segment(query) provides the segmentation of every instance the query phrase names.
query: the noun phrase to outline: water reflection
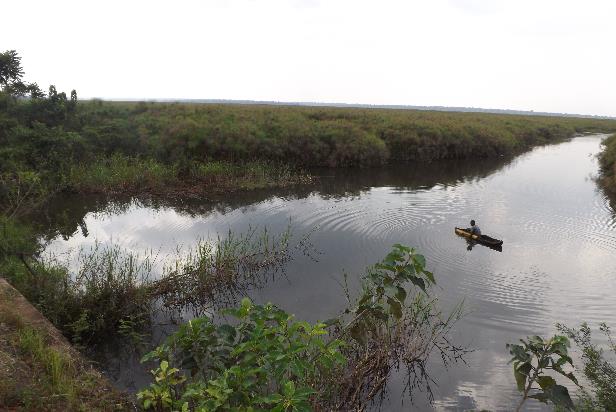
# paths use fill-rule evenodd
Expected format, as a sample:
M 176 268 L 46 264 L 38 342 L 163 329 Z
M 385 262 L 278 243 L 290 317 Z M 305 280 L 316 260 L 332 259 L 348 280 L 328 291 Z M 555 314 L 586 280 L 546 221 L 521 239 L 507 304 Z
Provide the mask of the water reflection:
M 314 169 L 310 171 L 316 178 L 314 184 L 286 188 L 266 189 L 232 193 L 224 196 L 217 196 L 210 199 L 178 198 L 159 198 L 143 197 L 138 199 L 122 196 L 109 197 L 98 195 L 81 196 L 64 194 L 50 201 L 43 213 L 30 217 L 46 240 L 59 236 L 66 240 L 79 231 L 87 238 L 88 229 L 84 219 L 88 214 L 94 214 L 100 217 L 118 215 L 126 212 L 136 205 L 156 210 L 170 208 L 186 216 L 194 217 L 217 213 L 223 214 L 275 198 L 290 200 L 304 199 L 313 194 L 317 194 L 321 199 L 341 199 L 358 197 L 375 187 L 391 187 L 397 191 L 410 191 L 420 189 L 429 189 L 435 186 L 446 187 L 462 182 L 481 178 L 486 176 L 511 162 L 511 158 L 502 157 L 497 159 L 488 159 L 476 162 L 454 160 L 425 163 L 400 164 L 379 168 L 357 169 Z
M 470 314 L 459 323 L 453 339 L 476 349 L 467 360 L 470 366 L 442 370 L 437 360 L 430 371 L 439 383 L 435 396 L 437 409 L 473 408 L 509 411 L 518 398 L 505 345 L 526 335 L 554 333 L 556 320 L 574 326 L 584 319 L 594 325 L 603 320 L 616 326 L 616 312 L 613 297 L 616 292 L 616 226 L 613 206 L 591 178 L 596 172 L 600 137 L 591 136 L 552 146 L 541 147 L 512 161 L 503 159 L 493 162 L 437 162 L 430 164 L 399 165 L 380 169 L 315 171 L 320 177 L 314 186 L 237 194 L 207 201 L 153 200 L 108 203 L 100 199 L 59 199 L 40 222 L 51 242 L 48 250 L 58 252 L 90 242 L 94 239 L 121 241 L 133 249 L 161 248 L 172 251 L 179 244 L 192 244 L 196 239 L 232 231 L 245 232 L 249 227 L 266 226 L 275 233 L 284 230 L 290 221 L 299 234 L 318 228 L 311 240 L 320 252 L 317 261 L 299 256 L 287 266 L 287 277 L 275 280 L 249 293 L 258 302 L 272 301 L 301 318 L 313 322 L 337 314 L 346 304 L 340 285 L 343 271 L 349 274 L 349 288 L 356 288 L 365 267 L 379 261 L 395 242 L 412 245 L 422 251 L 437 279 L 439 297 L 447 308 L 464 298 Z M 506 249 L 502 254 L 478 245 L 469 253 L 466 242 L 453 233 L 453 228 L 464 224 L 477 217 L 490 235 L 504 240 Z M 408 410 L 408 404 L 403 404 L 404 377 L 394 376 L 383 410 Z M 416 398 L 415 408 L 421 410 L 429 407 Z

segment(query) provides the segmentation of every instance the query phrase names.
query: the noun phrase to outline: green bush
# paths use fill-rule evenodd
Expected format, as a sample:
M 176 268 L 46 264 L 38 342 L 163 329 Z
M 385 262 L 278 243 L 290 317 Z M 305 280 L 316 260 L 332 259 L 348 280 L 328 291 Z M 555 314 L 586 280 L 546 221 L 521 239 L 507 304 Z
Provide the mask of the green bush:
M 198 410 L 217 411 L 244 410 L 305 411 L 310 410 L 310 401 L 315 392 L 312 386 L 344 365 L 345 360 L 339 350 L 341 340 L 326 341 L 325 324 L 294 321 L 292 316 L 270 304 L 264 305 L 254 305 L 249 299 L 243 299 L 239 308 L 224 311 L 239 321 L 235 325 L 227 324 L 217 326 L 208 318 L 199 318 L 191 320 L 170 337 L 165 344 L 144 357 L 144 361 L 155 360 L 158 366 L 152 373 L 157 381 L 137 394 L 145 409 L 166 410 Z M 186 375 L 182 370 L 191 372 Z

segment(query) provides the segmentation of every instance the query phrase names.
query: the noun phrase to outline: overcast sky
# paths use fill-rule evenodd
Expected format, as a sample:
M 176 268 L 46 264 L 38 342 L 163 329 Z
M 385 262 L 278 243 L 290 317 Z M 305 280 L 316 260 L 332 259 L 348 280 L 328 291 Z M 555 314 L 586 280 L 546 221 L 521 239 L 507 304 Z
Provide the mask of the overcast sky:
M 60 90 L 77 89 L 79 96 L 110 98 L 197 98 L 458 106 L 560 112 L 616 116 L 616 2 L 612 0 L 557 1 L 441 0 L 410 1 L 308 0 L 92 1 L 20 1 L 3 2 L 0 29 L 0 50 L 16 49 L 22 57 L 27 79 L 45 87 L 52 83 Z

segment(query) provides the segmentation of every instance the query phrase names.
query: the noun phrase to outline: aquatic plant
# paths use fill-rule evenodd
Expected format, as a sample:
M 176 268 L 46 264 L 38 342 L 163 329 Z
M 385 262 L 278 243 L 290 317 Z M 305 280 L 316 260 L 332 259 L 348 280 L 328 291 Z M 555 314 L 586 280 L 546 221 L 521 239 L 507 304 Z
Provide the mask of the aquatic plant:
M 327 406 L 335 410 L 348 408 L 362 411 L 375 397 L 383 395 L 391 370 L 400 370 L 401 365 L 407 378 L 406 389 L 411 399 L 415 388 L 425 389 L 432 401 L 431 381 L 426 363 L 433 352 L 437 352 L 445 365 L 462 360 L 468 350 L 462 346 L 452 344 L 448 337 L 452 327 L 463 315 L 463 303 L 458 304 L 449 315 L 444 315 L 438 306 L 438 300 L 430 295 L 430 289 L 436 282 L 434 275 L 426 269 L 426 259 L 413 248 L 396 244 L 383 260 L 369 269 L 362 282 L 362 292 L 356 300 L 349 300 L 349 307 L 339 319 L 331 320 L 336 336 L 348 342 L 341 350 L 348 360 L 344 374 L 337 380 L 335 395 Z
M 121 337 L 127 338 L 134 343 L 141 342 L 149 331 L 151 318 L 160 309 L 180 313 L 190 309 L 196 314 L 203 314 L 213 309 L 233 305 L 252 288 L 257 287 L 283 270 L 293 251 L 298 250 L 308 252 L 307 235 L 291 240 L 290 228 L 279 235 L 273 236 L 265 229 L 252 228 L 247 233 L 238 235 L 232 232 L 215 240 L 201 240 L 191 249 L 175 257 L 171 256 L 160 274 L 154 271 L 159 255 L 152 253 L 137 254 L 126 251 L 118 245 L 106 245 L 97 243 L 91 248 L 79 250 L 76 264 L 70 264 L 52 256 L 39 256 L 40 244 L 27 226 L 0 217 L 0 272 L 75 344 L 88 348 Z
M 143 362 L 156 361 L 152 372 L 155 382 L 137 394 L 144 408 L 159 410 L 244 410 L 248 409 L 295 410 L 363 410 L 377 395 L 382 395 L 389 375 L 394 368 L 405 364 L 409 378 L 409 392 L 421 381 L 429 388 L 430 381 L 426 368 L 427 359 L 434 350 L 439 351 L 444 362 L 461 359 L 466 350 L 449 344 L 447 333 L 462 313 L 457 309 L 450 317 L 442 318 L 435 299 L 427 296 L 435 277 L 425 269 L 425 258 L 412 249 L 396 244 L 393 251 L 365 276 L 363 292 L 342 316 L 312 325 L 306 322 L 295 321 L 292 316 L 272 304 L 256 305 L 245 297 L 237 309 L 222 311 L 236 318 L 237 322 L 217 324 L 209 317 L 194 319 L 185 324 L 162 345 L 144 357 Z
M 547 371 L 553 371 L 563 376 L 577 384 L 577 379 L 572 372 L 567 372 L 563 369 L 566 365 L 573 366 L 572 360 L 568 353 L 569 341 L 565 336 L 556 335 L 547 340 L 537 336 L 532 336 L 526 340 L 520 339 L 521 344 L 506 344 L 513 358 L 511 360 L 518 389 L 523 396 L 516 410 L 520 411 L 525 402 L 529 399 L 534 399 L 546 403 L 551 402 L 555 405 L 568 409 L 573 409 L 574 405 L 571 399 L 567 387 L 559 385 L 553 377 L 546 374 Z
M 291 258 L 291 252 L 296 249 L 308 251 L 305 236 L 300 238 L 296 244 L 291 245 L 291 231 L 290 227 L 279 235 L 271 235 L 266 228 L 261 231 L 251 227 L 246 233 L 237 235 L 229 231 L 226 237 L 220 237 L 215 241 L 201 240 L 192 248 L 166 266 L 160 279 L 153 282 L 149 288 L 150 294 L 160 300 L 164 308 L 177 311 L 192 310 L 195 316 L 210 312 L 215 307 L 227 307 L 234 304 L 251 289 L 258 287 L 284 270 L 284 266 Z

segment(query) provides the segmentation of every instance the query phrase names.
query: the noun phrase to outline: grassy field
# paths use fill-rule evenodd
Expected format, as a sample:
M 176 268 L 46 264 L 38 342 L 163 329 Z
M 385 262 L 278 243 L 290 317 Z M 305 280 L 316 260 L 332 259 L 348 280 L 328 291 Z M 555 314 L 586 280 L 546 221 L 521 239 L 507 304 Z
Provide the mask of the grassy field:
M 211 159 L 240 160 L 273 160 L 305 166 L 368 166 L 397 161 L 473 158 L 481 158 L 515 153 L 536 145 L 562 140 L 582 131 L 616 131 L 616 121 L 595 119 L 406 110 L 250 105 L 185 104 L 179 103 L 130 103 L 93 101 L 79 104 L 75 125 L 83 137 L 94 145 L 99 153 L 109 152 L 112 148 L 130 155 L 145 155 L 167 162 L 179 162 L 191 159 L 203 161 Z

